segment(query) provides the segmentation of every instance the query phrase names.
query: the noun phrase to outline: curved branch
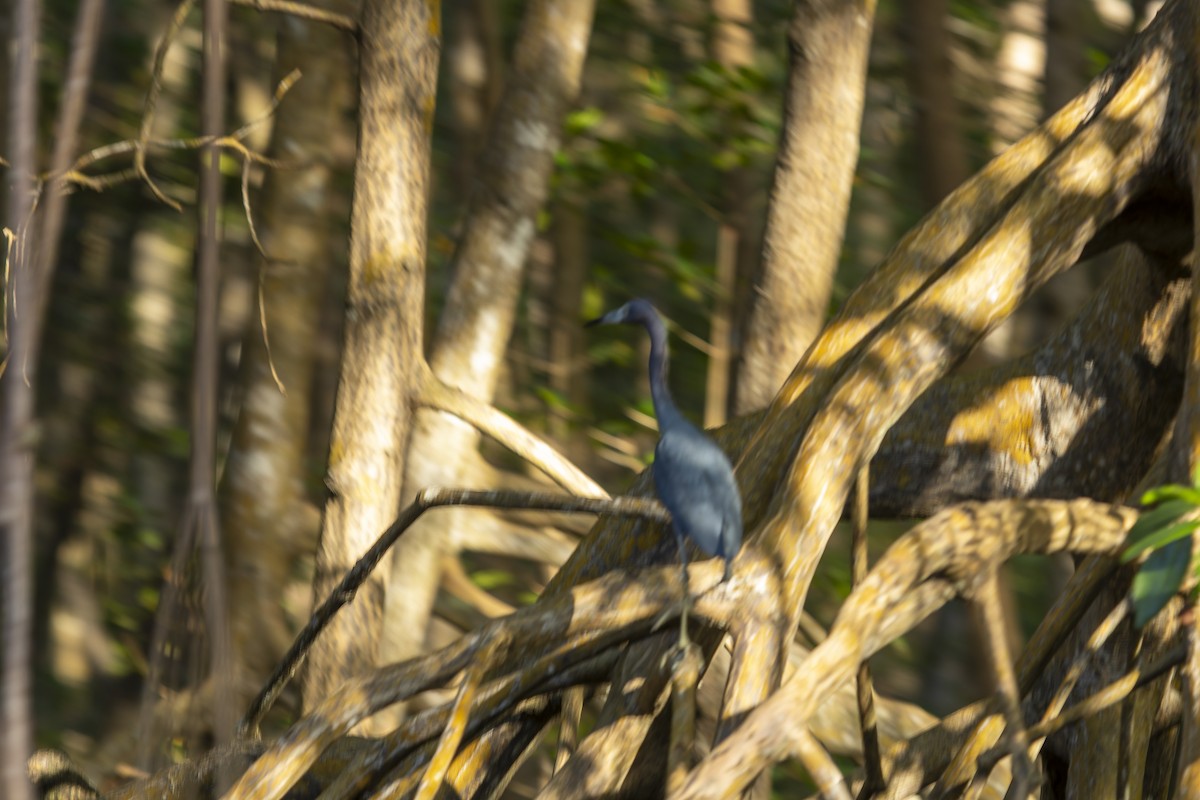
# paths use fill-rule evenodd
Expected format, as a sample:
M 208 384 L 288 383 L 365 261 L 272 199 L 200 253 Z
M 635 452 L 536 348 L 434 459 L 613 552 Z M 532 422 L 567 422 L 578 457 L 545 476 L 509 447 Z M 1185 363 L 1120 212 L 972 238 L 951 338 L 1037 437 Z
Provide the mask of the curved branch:
M 1084 310 L 1035 352 L 990 370 L 947 377 L 921 396 L 888 433 L 872 461 L 871 510 L 877 516 L 926 516 L 960 501 L 1024 497 L 1089 497 L 1118 501 L 1128 495 L 1148 468 L 1179 404 L 1183 380 L 1181 348 L 1189 290 L 1186 269 L 1179 259 L 1168 260 L 1143 255 L 1129 246 Z
M 474 662 L 498 637 L 521 643 L 521 648 L 496 648 L 496 660 L 486 666 L 489 672 L 502 673 L 535 658 L 534 665 L 518 674 L 514 686 L 523 689 L 628 640 L 648 635 L 664 610 L 677 606 L 681 585 L 676 567 L 667 567 L 632 578 L 619 572 L 574 588 L 568 593 L 525 609 L 476 631 L 437 653 L 381 668 L 367 675 L 349 680 L 298 723 L 246 772 L 227 796 L 228 800 L 270 800 L 283 796 L 326 748 L 371 714 L 422 691 L 441 686 Z M 726 623 L 746 591 L 720 582 L 724 566 L 715 560 L 689 566 L 690 580 L 712 589 L 697 598 L 695 610 L 700 617 Z
M 669 521 L 669 514 L 657 502 L 635 498 L 619 498 L 611 500 L 563 497 L 540 494 L 497 491 L 493 492 L 435 489 L 426 489 L 416 498 L 347 573 L 318 610 L 314 613 L 264 687 L 252 703 L 239 725 L 239 736 L 253 735 L 264 715 L 288 681 L 296 674 L 309 648 L 342 607 L 349 603 L 391 547 L 427 509 L 442 506 L 479 506 L 499 508 L 526 508 L 599 514 L 628 514 L 664 522 Z
M 961 592 L 973 586 L 979 579 L 1015 553 L 1068 551 L 1109 553 L 1118 548 L 1137 515 L 1132 509 L 1098 504 L 1091 501 L 1030 501 L 969 504 L 945 511 L 913 529 L 894 544 L 843 606 L 827 640 L 814 649 L 795 677 L 751 713 L 735 733 L 719 745 L 689 777 L 677 800 L 724 797 L 749 785 L 763 769 L 793 753 L 794 739 L 826 694 L 853 677 L 859 663 L 888 642 L 883 629 L 913 625 L 934 610 L 934 604 L 914 605 L 913 592 L 924 584 L 948 581 Z
M 573 494 L 589 497 L 607 497 L 608 493 L 586 474 L 546 442 L 494 407 L 442 382 L 427 367 L 422 370 L 422 383 L 418 403 L 456 416 L 475 427 L 539 469 L 554 482 Z
M 536 692 L 545 693 L 593 684 L 607 678 L 618 656 L 615 650 L 610 649 L 564 670 L 554 656 L 545 657 L 531 667 L 492 682 L 483 690 L 471 711 L 467 734 L 472 737 L 503 714 L 518 708 Z M 424 748 L 430 748 L 449 722 L 452 707 L 449 703 L 414 714 L 398 728 L 363 751 L 326 787 L 325 793 L 332 797 L 352 797 L 366 792 L 379 777 L 371 766 L 382 764 L 396 764 L 417 756 L 428 762 L 428 753 L 422 754 Z M 404 775 L 416 772 L 399 766 L 391 773 Z
M 923 733 L 893 747 L 886 760 L 890 777 L 889 784 L 881 800 L 902 800 L 943 774 L 968 738 L 991 737 L 983 747 L 989 746 L 1000 733 L 992 727 L 1000 720 L 983 722 L 989 712 L 988 701 L 980 701 L 951 714 Z M 1019 684 L 1023 695 L 1029 692 L 1052 658 L 1109 581 L 1116 567 L 1114 560 L 1098 556 L 1088 556 L 1074 572 L 1055 604 L 1046 615 L 1023 651 L 1018 663 Z M 983 749 L 978 747 L 971 751 L 977 755 Z M 960 762 L 968 757 L 962 754 Z
M 195 0 L 182 0 L 176 10 L 166 31 L 156 48 L 151 73 L 151 82 L 144 104 L 143 114 L 134 150 L 134 168 L 137 174 L 160 201 L 178 211 L 183 209 L 177 202 L 165 195 L 149 175 L 146 166 L 147 145 L 150 141 L 154 118 L 162 88 L 161 77 L 167 53 L 186 21 L 187 17 L 195 4 Z
M 807 394 L 793 414 L 804 418 L 819 403 L 785 484 L 770 507 L 770 519 L 752 537 L 782 564 L 782 593 L 779 635 L 747 644 L 735 661 L 720 736 L 728 734 L 739 717 L 760 704 L 778 683 L 781 647 L 793 631 L 821 556 L 843 509 L 854 473 L 875 453 L 888 430 L 917 398 L 985 335 L 1009 316 L 1029 293 L 1074 262 L 1094 231 L 1121 212 L 1155 163 L 1167 102 L 1168 63 L 1165 51 L 1147 47 L 1129 75 L 1083 127 L 1032 176 L 992 226 L 936 280 L 923 288 L 865 340 L 847 366 L 823 371 L 837 384 L 827 393 Z M 817 370 L 838 345 L 844 323 L 835 319 L 810 351 L 805 367 Z

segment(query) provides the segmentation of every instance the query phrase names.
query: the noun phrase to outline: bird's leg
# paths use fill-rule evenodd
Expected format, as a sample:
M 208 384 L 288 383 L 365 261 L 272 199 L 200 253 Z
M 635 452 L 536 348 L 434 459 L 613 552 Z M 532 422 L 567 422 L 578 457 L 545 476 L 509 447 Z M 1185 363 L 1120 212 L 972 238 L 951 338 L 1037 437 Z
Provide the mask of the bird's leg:
M 676 531 L 676 538 L 680 556 L 681 572 L 681 583 L 683 594 L 683 600 L 681 614 L 681 626 L 679 644 L 680 649 L 686 649 L 690 642 L 687 629 L 688 616 L 692 600 L 689 589 L 688 574 L 688 561 L 685 541 L 683 535 Z

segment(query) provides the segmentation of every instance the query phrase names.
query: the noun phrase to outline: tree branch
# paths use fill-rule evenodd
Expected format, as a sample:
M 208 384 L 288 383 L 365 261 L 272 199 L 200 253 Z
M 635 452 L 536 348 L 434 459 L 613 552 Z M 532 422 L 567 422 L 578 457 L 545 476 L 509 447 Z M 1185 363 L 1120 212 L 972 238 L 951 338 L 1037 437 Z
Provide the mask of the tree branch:
M 289 0 L 231 0 L 234 4 L 252 8 L 262 11 L 282 13 L 302 19 L 329 25 L 338 29 L 357 36 L 358 32 L 357 22 L 349 16 L 319 8 L 303 2 L 293 2 Z
M 552 480 L 573 494 L 592 497 L 608 497 L 607 492 L 563 455 L 498 409 L 442 382 L 427 367 L 422 370 L 422 385 L 418 402 L 422 405 L 455 415 L 490 436 L 513 452 L 538 468 Z
M 796 677 L 769 698 L 692 773 L 676 800 L 723 797 L 748 785 L 761 770 L 791 754 L 796 731 L 802 730 L 823 696 L 852 675 L 863 658 L 888 643 L 882 630 L 913 625 L 937 607 L 932 604 L 917 604 L 913 592 L 924 584 L 948 581 L 960 591 L 967 590 L 986 572 L 1017 552 L 1114 552 L 1137 515 L 1133 510 L 1085 501 L 1031 501 L 969 504 L 948 510 L 918 526 L 895 543 L 843 606 L 827 640 L 813 650 Z
M 625 497 L 608 500 L 566 497 L 541 494 L 498 491 L 481 491 L 426 489 L 415 499 L 348 572 L 310 619 L 244 716 L 239 726 L 239 736 L 253 736 L 265 714 L 288 681 L 295 675 L 309 648 L 341 608 L 350 602 L 390 548 L 427 509 L 446 506 L 472 506 L 496 508 L 521 508 L 597 514 L 625 514 L 663 522 L 670 521 L 669 513 L 655 501 Z

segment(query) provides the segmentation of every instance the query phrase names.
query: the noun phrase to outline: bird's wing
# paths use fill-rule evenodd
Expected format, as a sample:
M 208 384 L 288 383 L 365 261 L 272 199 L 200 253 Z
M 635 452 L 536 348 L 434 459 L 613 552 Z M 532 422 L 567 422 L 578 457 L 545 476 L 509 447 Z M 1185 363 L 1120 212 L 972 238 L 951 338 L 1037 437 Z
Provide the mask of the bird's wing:
M 717 445 L 697 430 L 680 435 L 670 432 L 661 438 L 657 447 L 653 468 L 656 490 L 661 500 L 671 513 L 678 529 L 709 554 L 733 555 L 741 538 L 741 500 L 730 464 Z

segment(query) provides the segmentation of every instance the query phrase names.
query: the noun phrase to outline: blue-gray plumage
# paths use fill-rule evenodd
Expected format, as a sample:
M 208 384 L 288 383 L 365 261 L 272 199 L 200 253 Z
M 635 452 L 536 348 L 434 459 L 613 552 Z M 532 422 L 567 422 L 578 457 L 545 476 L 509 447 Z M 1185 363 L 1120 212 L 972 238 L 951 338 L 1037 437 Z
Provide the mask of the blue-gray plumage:
M 690 539 L 706 553 L 725 559 L 723 582 L 731 576 L 731 562 L 740 547 L 742 535 L 741 499 L 729 460 L 715 443 L 681 414 L 672 400 L 667 383 L 668 346 L 666 328 L 653 306 L 645 299 L 636 299 L 586 324 L 641 324 L 646 328 L 651 340 L 649 371 L 652 398 L 660 434 L 652 469 L 656 490 L 661 501 L 671 514 L 683 568 L 684 607 L 681 640 L 686 642 L 687 607 L 690 603 L 687 586 L 685 538 Z

